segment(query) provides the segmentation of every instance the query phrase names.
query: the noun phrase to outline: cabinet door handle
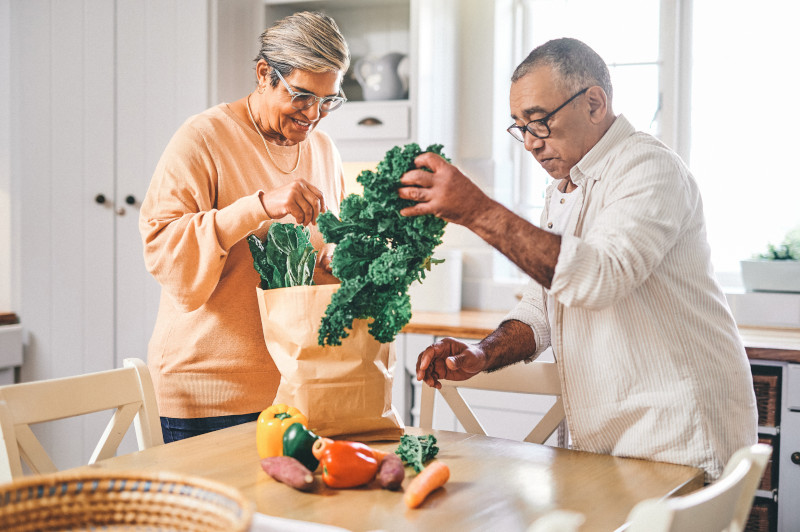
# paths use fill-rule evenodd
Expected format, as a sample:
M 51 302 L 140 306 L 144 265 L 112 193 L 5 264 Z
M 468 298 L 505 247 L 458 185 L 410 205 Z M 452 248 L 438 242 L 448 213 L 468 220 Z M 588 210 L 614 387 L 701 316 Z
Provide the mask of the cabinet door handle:
M 136 203 L 136 199 L 135 196 L 131 195 L 127 195 L 129 196 L 126 196 L 125 201 L 128 205 L 133 205 Z
M 800 452 L 796 452 L 798 451 L 791 453 L 791 461 L 795 464 L 800 465 Z
M 375 117 L 366 117 L 358 121 L 358 125 L 365 126 L 378 126 L 383 125 L 383 122 L 379 119 Z
M 100 193 L 96 195 L 94 199 L 96 203 L 102 205 L 106 203 L 106 198 L 104 194 Z

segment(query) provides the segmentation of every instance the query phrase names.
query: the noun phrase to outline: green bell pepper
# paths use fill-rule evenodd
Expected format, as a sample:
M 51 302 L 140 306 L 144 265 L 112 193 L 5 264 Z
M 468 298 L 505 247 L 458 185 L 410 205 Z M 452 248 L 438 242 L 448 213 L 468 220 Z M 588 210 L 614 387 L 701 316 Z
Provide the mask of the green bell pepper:
M 283 455 L 295 458 L 311 471 L 315 471 L 319 464 L 319 460 L 313 456 L 312 449 L 313 445 L 319 437 L 313 432 L 309 430 L 300 422 L 296 422 L 289 426 L 284 433 L 283 438 Z

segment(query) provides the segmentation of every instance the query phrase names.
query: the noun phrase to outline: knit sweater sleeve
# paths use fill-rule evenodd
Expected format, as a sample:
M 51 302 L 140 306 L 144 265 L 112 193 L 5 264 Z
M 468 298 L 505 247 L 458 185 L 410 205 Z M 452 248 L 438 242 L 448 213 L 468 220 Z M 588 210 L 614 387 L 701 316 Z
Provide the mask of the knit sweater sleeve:
M 217 286 L 230 248 L 268 218 L 260 199 L 261 191 L 245 196 L 222 208 L 217 208 L 217 169 L 212 152 L 200 131 L 188 121 L 175 134 L 161 156 L 140 211 L 139 226 L 143 241 L 145 265 L 178 307 L 187 312 L 197 309 L 207 301 Z

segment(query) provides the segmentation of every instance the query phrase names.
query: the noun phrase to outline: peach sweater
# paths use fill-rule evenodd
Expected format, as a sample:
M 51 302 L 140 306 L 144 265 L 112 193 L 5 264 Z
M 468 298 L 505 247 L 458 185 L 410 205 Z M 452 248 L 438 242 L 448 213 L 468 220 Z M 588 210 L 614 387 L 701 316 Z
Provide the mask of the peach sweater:
M 323 191 L 328 208 L 337 211 L 345 190 L 340 156 L 327 134 L 315 130 L 301 144 L 302 154 L 299 168 L 289 175 L 277 171 L 257 133 L 223 103 L 188 119 L 174 135 L 162 155 L 141 208 L 139 224 L 143 241 L 145 265 L 162 287 L 159 310 L 148 352 L 148 365 L 154 381 L 160 416 L 190 418 L 259 412 L 271 404 L 281 377 L 265 346 L 256 295 L 259 279 L 245 238 L 253 232 L 263 239 L 270 222 L 259 198 L 264 193 L 302 176 Z M 270 145 L 270 150 L 282 169 L 293 168 L 298 147 Z M 316 226 L 311 226 L 312 244 L 318 248 L 324 243 Z M 292 217 L 275 221 L 294 222 Z

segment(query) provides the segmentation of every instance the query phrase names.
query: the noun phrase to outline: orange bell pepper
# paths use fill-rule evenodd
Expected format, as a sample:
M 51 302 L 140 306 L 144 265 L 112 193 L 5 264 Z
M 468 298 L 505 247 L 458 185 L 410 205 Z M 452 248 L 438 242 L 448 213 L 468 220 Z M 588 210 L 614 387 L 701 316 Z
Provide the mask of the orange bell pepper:
M 257 420 L 257 449 L 260 458 L 279 456 L 283 455 L 283 439 L 284 433 L 289 426 L 298 422 L 307 427 L 308 423 L 306 416 L 297 409 L 283 404 L 274 404 L 261 412 Z
M 375 478 L 378 468 L 378 462 L 372 449 L 366 445 L 358 442 L 348 441 L 337 441 L 327 438 L 319 438 L 312 447 L 312 452 L 322 466 L 322 478 L 324 483 L 331 488 L 350 488 L 360 486 L 369 482 Z

